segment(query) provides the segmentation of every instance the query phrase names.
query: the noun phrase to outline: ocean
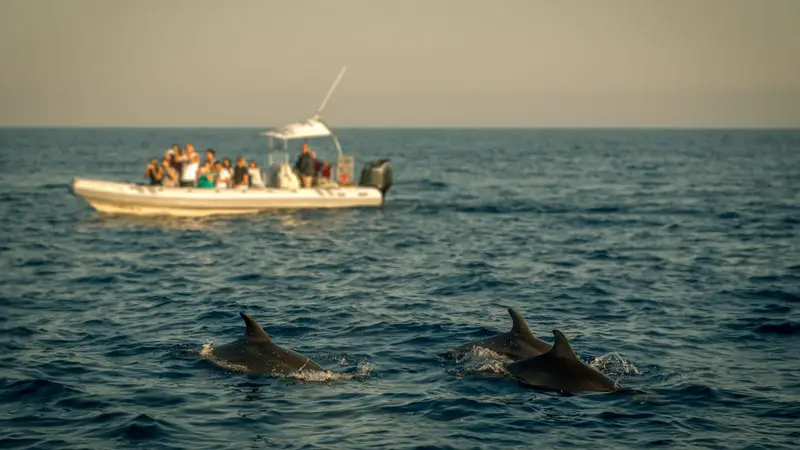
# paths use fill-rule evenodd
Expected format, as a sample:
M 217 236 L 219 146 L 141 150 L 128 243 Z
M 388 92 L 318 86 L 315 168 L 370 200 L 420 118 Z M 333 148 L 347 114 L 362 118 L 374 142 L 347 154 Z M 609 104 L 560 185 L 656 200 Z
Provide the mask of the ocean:
M 390 157 L 395 181 L 384 207 L 373 209 L 276 211 L 252 216 L 183 219 L 104 216 L 68 192 L 72 176 L 143 182 L 146 163 L 176 143 L 216 149 L 219 157 L 245 156 L 264 164 L 266 143 L 256 129 L 0 129 L 0 220 L 0 448 L 87 448 L 208 449 L 231 448 L 308 449 L 685 448 L 796 449 L 800 433 L 800 130 L 645 130 L 345 129 L 338 132 L 346 153 L 355 155 L 357 172 L 369 160 Z M 568 395 L 526 387 L 504 374 L 502 362 L 481 352 L 455 362 L 443 356 L 451 347 L 511 329 L 508 307 L 518 310 L 539 338 L 551 342 L 554 328 L 565 333 L 578 356 L 627 388 L 618 392 Z M 219 365 L 207 356 L 214 345 L 236 340 L 245 330 L 239 312 L 251 314 L 279 344 L 309 356 L 329 371 L 315 375 L 251 376 Z

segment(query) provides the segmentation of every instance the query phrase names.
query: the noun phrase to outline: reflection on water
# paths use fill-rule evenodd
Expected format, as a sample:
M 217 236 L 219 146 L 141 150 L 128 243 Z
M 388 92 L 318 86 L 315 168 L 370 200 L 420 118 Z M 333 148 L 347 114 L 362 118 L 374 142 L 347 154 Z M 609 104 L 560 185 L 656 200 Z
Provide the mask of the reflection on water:
M 219 225 L 224 224 L 225 218 L 213 217 L 186 217 L 156 216 L 150 217 L 130 215 L 117 215 L 92 212 L 78 219 L 78 228 L 86 227 L 86 231 L 97 229 L 121 230 L 139 228 L 153 228 L 178 231 L 218 231 L 225 229 Z
M 79 216 L 77 220 L 78 231 L 90 232 L 97 229 L 119 230 L 145 228 L 175 231 L 203 231 L 224 234 L 244 227 L 250 229 L 254 227 L 265 225 L 271 228 L 283 228 L 290 234 L 315 236 L 341 230 L 346 227 L 358 225 L 358 219 L 367 217 L 376 212 L 363 209 L 335 209 L 333 210 L 286 210 L 266 211 L 255 215 L 190 217 L 117 215 L 94 212 Z

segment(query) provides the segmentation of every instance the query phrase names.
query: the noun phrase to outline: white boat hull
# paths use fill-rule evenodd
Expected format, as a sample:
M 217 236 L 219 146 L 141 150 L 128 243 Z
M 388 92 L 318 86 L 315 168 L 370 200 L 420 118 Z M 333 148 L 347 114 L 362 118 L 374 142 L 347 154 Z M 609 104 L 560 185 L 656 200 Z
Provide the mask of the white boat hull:
M 95 180 L 75 177 L 71 189 L 73 194 L 87 201 L 92 207 L 101 212 L 115 214 L 126 214 L 148 216 L 175 216 L 190 217 L 216 215 L 253 214 L 266 210 L 281 209 L 307 209 L 330 208 L 371 207 L 381 206 L 383 202 L 383 194 L 375 187 L 363 187 L 302 188 L 296 189 L 261 188 L 211 188 L 172 188 Z

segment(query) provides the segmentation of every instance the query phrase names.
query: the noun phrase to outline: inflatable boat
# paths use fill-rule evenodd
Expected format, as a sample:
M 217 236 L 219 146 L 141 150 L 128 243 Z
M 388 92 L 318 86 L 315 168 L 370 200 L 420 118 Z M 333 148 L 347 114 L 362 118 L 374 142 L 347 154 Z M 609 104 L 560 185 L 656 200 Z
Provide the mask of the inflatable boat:
M 237 214 L 252 214 L 267 210 L 286 209 L 378 207 L 384 204 L 386 195 L 392 184 L 392 172 L 388 159 L 369 162 L 363 168 L 357 184 L 354 177 L 354 157 L 343 153 L 339 140 L 328 125 L 322 120 L 320 113 L 344 73 L 343 68 L 317 112 L 311 119 L 291 124 L 262 133 L 269 141 L 264 187 L 226 188 L 172 187 L 100 180 L 75 177 L 70 187 L 72 193 L 87 202 L 97 211 L 114 214 L 186 216 L 199 216 Z M 298 176 L 289 164 L 289 141 L 301 139 L 305 141 L 319 138 L 330 138 L 338 155 L 337 163 L 332 169 L 330 178 L 317 177 L 310 187 L 301 187 Z

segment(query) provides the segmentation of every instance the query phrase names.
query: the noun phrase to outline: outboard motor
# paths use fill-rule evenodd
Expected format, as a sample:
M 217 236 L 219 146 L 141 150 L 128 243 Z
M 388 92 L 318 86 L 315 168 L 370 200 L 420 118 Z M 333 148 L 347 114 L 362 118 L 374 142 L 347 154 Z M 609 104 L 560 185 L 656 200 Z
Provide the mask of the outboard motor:
M 384 197 L 392 185 L 392 171 L 388 158 L 380 160 L 366 163 L 362 171 L 359 183 L 360 186 L 372 186 L 380 190 Z

